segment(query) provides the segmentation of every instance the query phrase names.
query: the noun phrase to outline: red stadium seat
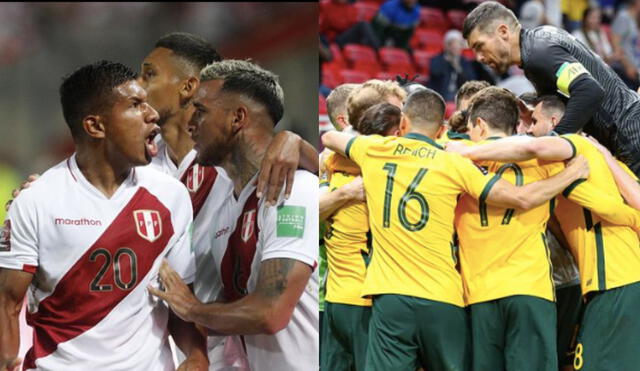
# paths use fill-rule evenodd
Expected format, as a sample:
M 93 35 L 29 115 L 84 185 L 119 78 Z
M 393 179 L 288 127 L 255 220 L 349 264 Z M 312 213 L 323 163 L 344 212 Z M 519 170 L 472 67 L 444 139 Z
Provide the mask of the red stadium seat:
M 411 74 L 415 73 L 415 68 L 411 59 L 407 51 L 403 49 L 396 48 L 390 47 L 384 47 L 379 50 L 379 54 L 381 62 L 385 67 L 386 71 L 394 73 L 404 74 L 405 73 Z
M 327 114 L 327 106 L 325 97 L 321 94 L 319 94 L 319 114 Z
M 340 48 L 337 44 L 333 43 L 331 44 L 330 45 L 330 49 L 333 58 L 331 62 L 333 64 L 341 66 L 341 68 L 345 68 L 347 67 L 346 62 L 342 54 L 342 52 Z
M 326 68 L 326 66 L 323 66 L 322 73 L 322 81 L 324 85 L 331 89 L 332 89 L 341 84 L 342 83 L 338 73 L 337 74 L 334 70 L 330 68 Z
M 443 33 L 448 29 L 449 25 L 444 13 L 440 9 L 434 8 L 424 7 L 420 9 L 420 27 L 425 29 L 438 30 Z
M 369 74 L 363 71 L 354 70 L 346 69 L 342 69 L 339 74 L 342 78 L 342 83 L 361 83 L 371 78 Z
M 467 48 L 462 50 L 462 56 L 466 59 L 470 61 L 476 60 L 475 59 L 476 57 L 474 52 L 473 49 L 469 48 Z
M 379 72 L 379 73 L 375 75 L 375 78 L 381 80 L 388 80 L 395 81 L 396 77 L 396 74 L 384 71 L 383 72 Z
M 456 106 L 455 102 L 447 102 L 446 104 L 445 119 L 448 119 L 456 110 Z
M 467 15 L 467 12 L 463 10 L 452 9 L 448 11 L 447 12 L 447 17 L 451 26 L 459 30 L 462 30 L 464 21 Z
M 379 63 L 375 60 L 356 60 L 353 65 L 353 69 L 356 70 L 368 72 L 367 73 L 372 76 L 375 75 L 382 70 L 382 69 Z
M 370 22 L 377 13 L 380 6 L 374 3 L 364 2 L 356 2 L 354 5 L 357 10 L 358 18 L 359 21 L 363 21 Z
M 352 68 L 353 68 L 355 60 L 377 61 L 376 53 L 374 49 L 367 46 L 355 44 L 347 44 L 342 51 L 342 54 Z
M 441 52 L 443 48 L 443 36 L 439 31 L 420 29 L 416 29 L 414 37 L 417 45 L 419 49 L 427 50 L 434 52 Z
M 414 60 L 417 67 L 418 73 L 426 77 L 429 77 L 430 62 L 433 57 L 439 54 L 439 53 L 422 50 L 415 50 L 413 54 Z

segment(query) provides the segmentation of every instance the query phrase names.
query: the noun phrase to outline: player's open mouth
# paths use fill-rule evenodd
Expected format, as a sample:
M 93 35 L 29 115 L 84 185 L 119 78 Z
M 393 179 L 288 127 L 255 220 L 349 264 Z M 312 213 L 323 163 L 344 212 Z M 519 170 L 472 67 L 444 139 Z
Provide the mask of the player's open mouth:
M 151 157 L 155 157 L 157 155 L 158 151 L 158 147 L 154 140 L 156 136 L 157 135 L 158 135 L 160 131 L 158 128 L 154 128 L 149 134 L 146 138 L 145 142 L 145 146 L 148 153 Z

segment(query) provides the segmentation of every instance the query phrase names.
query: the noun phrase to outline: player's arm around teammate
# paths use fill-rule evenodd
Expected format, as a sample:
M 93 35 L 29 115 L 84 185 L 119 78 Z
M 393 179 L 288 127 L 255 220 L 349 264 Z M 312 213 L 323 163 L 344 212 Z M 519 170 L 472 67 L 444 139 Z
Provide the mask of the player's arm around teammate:
M 164 292 L 151 287 L 149 291 L 167 302 L 175 313 L 186 321 L 191 321 L 206 327 L 218 334 L 274 334 L 287 326 L 290 318 L 311 274 L 311 270 L 309 266 L 297 260 L 285 258 L 267 259 L 261 266 L 256 291 L 235 302 L 229 303 L 202 303 L 194 296 L 180 277 L 168 264 L 164 263 L 159 273 L 165 288 Z
M 360 202 L 365 201 L 365 195 L 363 182 L 361 176 L 358 176 L 351 182 L 339 188 L 332 192 L 328 192 L 328 187 L 322 187 L 326 190 L 321 192 L 319 199 L 320 220 L 323 221 L 330 217 L 337 210 L 350 201 L 358 201 Z
M 22 361 L 17 357 L 20 343 L 19 334 L 19 315 L 27 289 L 32 280 L 33 274 L 31 273 L 15 270 L 0 268 L 0 327 L 3 331 L 0 331 L 0 371 L 7 371 L 17 370 Z
M 507 208 L 515 208 L 523 210 L 527 210 L 540 205 L 553 197 L 559 193 L 573 182 L 581 178 L 587 178 L 589 173 L 589 168 L 585 159 L 579 156 L 571 161 L 565 170 L 550 178 L 518 187 L 497 176 L 494 177 L 486 189 L 486 202 L 492 205 Z M 348 149 L 351 140 L 353 136 L 349 134 L 336 132 L 328 132 L 322 138 L 324 146 L 344 155 Z

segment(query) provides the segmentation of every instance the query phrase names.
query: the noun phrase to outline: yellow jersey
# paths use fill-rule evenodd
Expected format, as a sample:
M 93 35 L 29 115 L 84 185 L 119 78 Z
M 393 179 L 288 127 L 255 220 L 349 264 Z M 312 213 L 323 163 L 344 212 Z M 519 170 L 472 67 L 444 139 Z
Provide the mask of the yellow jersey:
M 466 192 L 477 198 L 488 192 L 497 179 L 487 175 L 470 161 L 456 154 L 446 152 L 433 140 L 421 134 L 411 133 L 403 137 L 359 136 L 354 138 L 347 144 L 346 155 L 361 167 L 364 182 L 373 240 L 373 252 L 365 280 L 364 295 L 393 294 L 410 296 L 464 306 L 461 277 L 456 268 L 456 259 L 452 242 L 454 214 L 458 196 Z
M 327 220 L 328 226 L 324 239 L 327 250 L 328 264 L 327 289 L 325 298 L 328 302 L 364 306 L 371 306 L 371 299 L 361 297 L 366 273 L 366 267 L 369 261 L 369 240 L 370 236 L 368 214 L 365 202 L 349 202 L 338 210 Z M 332 172 L 330 186 L 330 192 L 351 182 L 357 176 L 340 172 Z
M 473 304 L 515 295 L 527 295 L 539 297 L 551 301 L 555 301 L 555 294 L 550 252 L 546 242 L 546 225 L 550 216 L 552 201 L 526 211 L 519 211 L 491 206 L 468 195 L 460 197 L 456 211 L 455 227 L 458 235 L 461 272 L 467 304 Z M 515 185 L 520 186 L 551 177 L 564 169 L 563 163 L 543 163 L 535 159 L 513 163 L 505 163 L 490 161 L 479 163 L 483 167 Z M 485 143 L 495 138 L 490 138 L 477 144 Z
M 584 156 L 588 160 L 590 168 L 590 175 L 588 180 L 568 188 L 564 191 L 555 211 L 579 268 L 583 295 L 593 291 L 602 291 L 640 281 L 640 242 L 635 231 L 629 227 L 610 224 L 598 217 L 598 207 L 616 208 L 618 215 L 633 215 L 635 211 L 625 204 L 603 156 L 588 140 L 579 135 L 570 134 L 561 136 L 569 141 L 573 147 L 575 154 Z M 589 209 L 581 207 L 590 202 Z M 571 202 L 566 199 L 577 201 L 581 204 Z

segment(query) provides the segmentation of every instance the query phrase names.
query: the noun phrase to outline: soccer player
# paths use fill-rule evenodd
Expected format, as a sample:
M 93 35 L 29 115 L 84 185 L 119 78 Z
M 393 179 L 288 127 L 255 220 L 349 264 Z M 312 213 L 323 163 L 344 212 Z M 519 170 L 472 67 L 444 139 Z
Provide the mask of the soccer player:
M 47 171 L 33 184 L 19 195 L 10 208 L 0 254 L 0 368 L 15 366 L 19 342 L 18 317 L 24 295 L 29 292 L 28 322 L 34 329 L 34 344 L 25 357 L 24 369 L 63 369 L 67 368 L 125 370 L 174 369 L 173 362 L 167 340 L 167 329 L 188 358 L 181 366 L 202 370 L 208 367 L 205 338 L 190 324 L 179 319 L 147 292 L 147 286 L 157 286 L 158 271 L 163 258 L 168 258 L 188 283 L 193 280 L 195 267 L 190 249 L 192 212 L 187 193 L 178 181 L 150 168 L 140 167 L 149 163 L 157 148 L 153 141 L 159 130 L 156 123 L 159 114 L 146 102 L 146 93 L 135 79 L 135 73 L 121 64 L 102 61 L 82 67 L 66 77 L 60 88 L 63 113 L 76 145 L 76 154 Z
M 601 142 L 628 165 L 634 173 L 640 174 L 640 97 L 629 88 L 603 60 L 565 31 L 551 26 L 544 26 L 523 30 L 513 12 L 497 2 L 487 1 L 475 8 L 465 19 L 462 33 L 480 62 L 488 65 L 501 75 L 512 65 L 519 65 L 537 90 L 538 95 L 560 94 L 568 99 L 565 114 L 555 130 L 560 134 L 573 133 L 583 129 Z
M 640 304 L 640 256 L 638 234 L 638 211 L 625 204 L 607 164 L 600 151 L 585 138 L 575 133 L 561 136 L 547 136 L 535 138 L 504 139 L 459 151 L 473 160 L 520 161 L 536 158 L 546 161 L 562 161 L 582 154 L 588 161 L 593 174 L 584 182 L 577 182 L 568 187 L 558 199 L 555 213 L 578 265 L 583 299 L 586 303 L 579 331 L 573 364 L 575 370 L 632 369 L 640 362 L 640 355 L 637 350 L 640 331 L 640 323 L 635 320 L 635 310 Z M 543 123 L 538 116 L 535 125 Z
M 371 299 L 361 297 L 368 262 L 371 255 L 371 238 L 366 205 L 363 199 L 358 202 L 350 202 L 337 209 L 328 220 L 328 230 L 324 238 L 326 244 L 329 266 L 324 324 L 326 331 L 321 356 L 321 370 L 334 371 L 364 370 L 365 364 L 369 322 L 371 314 Z M 362 134 L 391 135 L 398 132 L 402 114 L 401 109 L 387 102 L 374 105 L 365 111 L 358 125 Z M 333 192 L 350 185 L 358 175 L 351 174 L 330 169 L 329 191 Z
M 496 206 L 528 209 L 544 203 L 576 179 L 586 176 L 588 172 L 581 159 L 554 177 L 517 188 L 505 180 L 489 175 L 465 159 L 445 152 L 434 141 L 436 133 L 441 129 L 445 108 L 444 100 L 435 92 L 428 90 L 431 96 L 426 109 L 435 113 L 429 121 L 415 122 L 405 137 L 353 136 L 344 133 L 329 132 L 321 138 L 326 146 L 346 155 L 361 167 L 364 181 L 373 240 L 374 254 L 368 267 L 363 295 L 374 297 L 367 353 L 367 370 L 413 370 L 419 367 L 430 370 L 467 370 L 470 360 L 470 342 L 467 317 L 464 307 L 461 278 L 457 270 L 452 243 L 454 213 L 458 196 L 465 192 Z
M 525 211 L 489 206 L 482 200 L 478 201 L 469 195 L 460 197 L 456 211 L 455 225 L 459 240 L 461 270 L 467 302 L 470 307 L 473 354 L 472 370 L 511 370 L 554 371 L 558 369 L 556 351 L 556 317 L 554 287 L 551 263 L 545 233 L 552 205 L 546 204 Z M 490 86 L 474 95 L 469 108 L 468 132 L 472 140 L 479 143 L 491 142 L 502 137 L 514 135 L 519 119 L 517 98 L 507 90 Z M 564 167 L 562 163 L 542 163 L 535 159 L 514 163 L 484 161 L 478 164 L 519 186 L 550 177 Z
M 196 160 L 200 165 L 222 165 L 231 180 L 229 197 L 215 199 L 212 207 L 219 211 L 210 230 L 212 260 L 221 276 L 226 303 L 204 303 L 196 298 L 180 278 L 167 264 L 160 275 L 167 291 L 150 288 L 151 292 L 165 300 L 181 318 L 207 328 L 217 334 L 243 334 L 251 370 L 310 370 L 318 367 L 318 274 L 315 269 L 318 255 L 318 234 L 317 177 L 305 171 L 296 171 L 292 194 L 287 201 L 280 194 L 278 207 L 268 207 L 265 201 L 257 198 L 254 182 L 264 152 L 274 138 L 273 127 L 283 116 L 283 93 L 275 75 L 249 62 L 236 60 L 213 62 L 201 72 L 201 84 L 194 101 L 195 112 L 189 124 L 198 153 Z

